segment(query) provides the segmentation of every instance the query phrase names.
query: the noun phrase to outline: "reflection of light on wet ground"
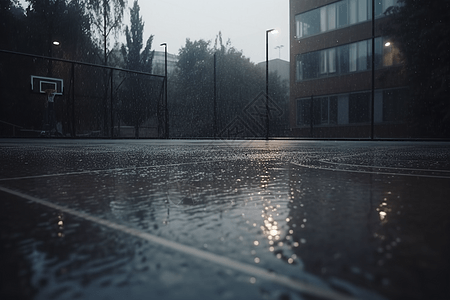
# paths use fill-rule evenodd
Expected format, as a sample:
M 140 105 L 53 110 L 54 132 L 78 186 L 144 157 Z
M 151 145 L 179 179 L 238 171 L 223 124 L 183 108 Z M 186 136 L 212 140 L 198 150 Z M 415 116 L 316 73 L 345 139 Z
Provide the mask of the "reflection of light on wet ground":
M 70 159 L 58 160 L 34 175 L 11 168 L 11 161 L 4 174 L 12 177 L 1 179 L 2 185 L 71 210 L 86 213 L 85 223 L 94 215 L 94 230 L 83 232 L 96 237 L 99 243 L 120 231 L 134 237 L 143 234 L 144 238 L 135 242 L 145 247 L 113 243 L 111 248 L 88 245 L 83 254 L 90 259 L 89 249 L 98 249 L 105 256 L 92 259 L 76 273 L 65 265 L 57 269 L 72 278 L 53 276 L 53 262 L 46 258 L 49 277 L 73 285 L 66 289 L 72 294 L 79 286 L 77 281 L 86 272 L 95 272 L 95 268 L 115 270 L 118 265 L 113 262 L 116 257 L 108 254 L 109 249 L 123 249 L 136 259 L 132 266 L 125 260 L 120 261 L 122 273 L 89 280 L 87 287 L 96 292 L 105 287 L 133 287 L 128 280 L 121 282 L 113 278 L 138 278 L 161 274 L 162 284 L 186 286 L 184 282 L 203 266 L 194 264 L 191 259 L 181 258 L 179 264 L 170 263 L 176 255 L 183 257 L 174 247 L 175 255 L 166 255 L 166 250 L 153 250 L 153 236 L 176 242 L 177 247 L 187 247 L 244 265 L 252 270 L 273 270 L 286 281 L 271 286 L 267 282 L 279 282 L 251 272 L 236 277 L 224 263 L 212 277 L 218 277 L 233 286 L 236 281 L 254 284 L 256 290 L 264 290 L 277 300 L 272 291 L 283 291 L 289 279 L 296 278 L 321 289 L 342 290 L 352 294 L 361 286 L 389 293 L 396 286 L 394 277 L 409 272 L 407 259 L 418 260 L 417 268 L 432 264 L 426 255 L 442 248 L 439 244 L 423 245 L 415 239 L 417 234 L 424 241 L 436 240 L 430 227 L 435 226 L 439 234 L 444 231 L 437 225 L 427 226 L 422 220 L 445 219 L 447 210 L 434 211 L 433 217 L 426 215 L 436 207 L 444 207 L 442 195 L 446 190 L 445 171 L 436 172 L 419 168 L 420 160 L 415 160 L 417 170 L 407 170 L 406 163 L 413 160 L 394 161 L 398 168 L 390 168 L 382 155 L 394 156 L 386 150 L 381 154 L 368 148 L 352 150 L 354 146 L 341 143 L 321 143 L 314 147 L 300 149 L 276 146 L 274 151 L 267 150 L 271 143 L 258 143 L 256 148 L 235 147 L 232 157 L 226 150 L 210 146 L 214 153 L 207 159 L 203 159 L 205 152 L 199 146 L 194 152 L 179 146 L 176 151 L 167 146 L 159 152 L 148 146 L 153 143 L 143 143 L 141 148 L 103 151 L 101 146 L 90 149 L 83 155 L 75 154 L 76 164 Z M 78 245 L 84 246 L 83 234 L 73 234 L 69 213 L 59 213 L 60 207 L 49 206 L 57 210 L 48 225 L 54 238 L 51 242 L 63 243 L 74 237 L 79 238 Z M 425 190 L 430 186 L 435 187 L 419 197 L 407 190 Z M 413 274 L 402 278 L 414 288 L 416 282 Z M 165 266 L 149 263 L 157 257 L 166 259 Z M 429 198 L 430 209 L 416 200 Z M 165 164 L 178 155 L 180 163 Z M 39 246 L 47 254 L 52 246 Z M 75 265 L 82 255 L 71 257 Z M 79 249 L 66 249 L 68 256 Z M 436 262 L 443 261 L 438 250 Z M 91 160 L 96 170 L 88 169 Z M 102 225 L 104 220 L 108 222 L 105 229 Z M 27 159 L 27 167 L 34 161 Z M 57 165 L 64 160 L 65 166 Z M 50 289 L 58 286 L 53 282 Z M 351 150 L 338 150 L 347 147 Z

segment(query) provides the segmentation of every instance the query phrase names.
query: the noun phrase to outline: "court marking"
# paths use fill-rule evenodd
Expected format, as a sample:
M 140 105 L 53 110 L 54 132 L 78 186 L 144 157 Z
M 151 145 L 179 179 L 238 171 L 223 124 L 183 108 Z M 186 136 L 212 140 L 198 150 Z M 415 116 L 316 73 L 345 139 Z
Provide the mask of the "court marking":
M 419 172 L 426 172 L 430 173 L 432 172 L 443 173 L 450 173 L 450 171 L 448 170 L 441 170 L 435 169 L 437 170 L 425 169 L 408 168 L 400 167 L 389 167 L 381 166 L 363 165 L 351 164 L 328 161 L 325 159 L 319 160 L 319 161 L 326 164 L 328 164 L 339 165 L 353 167 L 370 168 L 374 168 L 390 170 L 414 171 Z
M 312 169 L 316 169 L 320 170 L 341 172 L 356 173 L 369 174 L 384 175 L 405 176 L 414 177 L 437 178 L 446 179 L 450 179 L 450 177 L 448 176 L 431 175 L 419 174 L 397 173 L 392 172 L 374 171 L 351 170 L 332 168 L 327 168 L 319 166 L 300 164 L 302 163 L 289 162 L 292 164 L 301 167 Z M 378 168 L 383 169 L 383 167 L 367 166 L 356 166 L 359 167 L 374 168 Z M 338 165 L 340 164 L 338 163 L 334 163 Z M 433 172 L 434 170 L 430 171 L 428 172 Z M 397 169 L 395 168 L 390 168 L 393 169 Z
M 273 282 L 300 292 L 314 296 L 332 300 L 355 300 L 356 298 L 331 290 L 326 290 L 312 284 L 302 282 L 298 280 L 258 267 L 209 252 L 172 241 L 116 223 L 91 215 L 32 196 L 0 186 L 0 191 L 25 199 L 30 201 L 80 218 L 127 234 L 171 249 L 215 264 L 259 278 Z
M 363 152 L 334 157 L 327 159 L 319 159 L 318 161 L 322 163 L 340 166 L 345 166 L 359 168 L 365 168 L 392 170 L 408 171 L 417 172 L 425 172 L 432 173 L 430 172 L 443 173 L 450 173 L 450 170 L 441 170 L 419 169 L 411 168 L 393 167 L 389 167 L 366 165 L 359 165 L 334 162 L 331 160 L 346 158 L 362 156 L 366 154 L 372 154 L 374 151 L 363 151 Z M 302 164 L 292 163 L 295 165 L 303 167 L 332 171 L 350 172 L 357 173 L 364 173 L 373 174 L 388 175 L 411 176 L 416 177 L 439 178 L 449 179 L 450 176 L 442 175 L 411 174 L 405 173 L 394 173 L 378 171 L 347 170 L 343 169 L 335 169 L 327 168 L 316 166 L 310 166 Z M 407 150 L 416 149 L 416 147 L 410 146 L 405 147 L 401 146 L 394 150 Z M 379 151 L 388 151 L 386 150 L 380 149 Z
M 115 168 L 107 169 L 88 170 L 82 171 L 77 171 L 61 173 L 47 174 L 24 176 L 4 178 L 0 178 L 0 182 L 19 180 L 30 179 L 46 178 L 50 177 L 69 176 L 74 175 L 93 174 L 113 172 L 131 170 L 137 170 L 149 168 L 170 167 L 183 165 L 202 164 L 210 163 L 223 162 L 229 161 L 235 159 L 229 159 L 227 160 L 215 160 L 194 162 L 182 163 L 178 163 L 158 165 L 153 165 L 134 167 Z

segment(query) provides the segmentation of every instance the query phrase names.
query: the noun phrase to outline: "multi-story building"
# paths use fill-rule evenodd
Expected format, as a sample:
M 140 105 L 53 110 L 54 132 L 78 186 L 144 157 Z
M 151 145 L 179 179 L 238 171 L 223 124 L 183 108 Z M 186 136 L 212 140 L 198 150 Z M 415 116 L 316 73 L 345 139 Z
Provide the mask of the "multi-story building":
M 289 62 L 281 59 L 271 59 L 273 60 L 269 60 L 269 71 L 270 73 L 275 72 L 279 76 L 282 81 L 288 81 L 289 79 L 289 71 L 290 69 Z M 257 64 L 258 67 L 265 71 L 266 69 L 266 63 L 265 61 Z
M 163 51 L 155 51 L 152 63 L 153 70 L 153 74 L 160 75 L 164 75 L 165 69 L 165 52 Z M 177 55 L 172 54 L 168 53 L 167 56 L 167 68 L 168 74 L 171 74 L 176 69 L 177 65 L 178 59 Z
M 290 80 L 290 118 L 292 135 L 298 137 L 327 137 L 360 138 L 376 137 L 380 138 L 397 137 L 405 134 L 405 101 L 407 92 L 405 80 L 401 75 L 401 67 L 398 50 L 393 42 L 383 35 L 383 26 L 389 26 L 389 8 L 397 4 L 397 0 L 375 0 L 375 19 L 372 23 L 372 0 L 290 0 L 291 61 Z M 376 66 L 372 73 L 372 65 Z

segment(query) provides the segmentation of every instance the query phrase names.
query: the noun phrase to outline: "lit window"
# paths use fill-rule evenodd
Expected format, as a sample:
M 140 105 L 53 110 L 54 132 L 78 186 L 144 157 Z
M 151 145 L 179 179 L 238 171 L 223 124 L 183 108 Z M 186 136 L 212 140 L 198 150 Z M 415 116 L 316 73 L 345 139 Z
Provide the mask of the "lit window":
M 399 50 L 393 43 L 389 41 L 385 41 L 383 45 L 383 66 L 390 66 L 401 63 L 400 62 L 400 54 Z

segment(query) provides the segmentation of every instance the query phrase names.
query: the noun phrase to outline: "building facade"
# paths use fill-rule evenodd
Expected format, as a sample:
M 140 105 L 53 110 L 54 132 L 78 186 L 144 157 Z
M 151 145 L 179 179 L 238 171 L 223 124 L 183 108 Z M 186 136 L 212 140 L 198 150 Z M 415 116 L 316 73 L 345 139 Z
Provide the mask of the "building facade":
M 372 23 L 372 0 L 290 0 L 291 57 L 290 84 L 290 119 L 292 136 L 298 137 L 349 138 L 367 138 L 372 137 L 383 138 L 398 137 L 405 133 L 405 112 L 404 108 L 407 93 L 406 82 L 401 75 L 400 54 L 393 42 L 383 35 L 383 26 L 389 26 L 389 10 L 397 4 L 397 0 L 375 0 L 375 19 Z
M 290 68 L 289 62 L 281 59 L 272 59 L 274 60 L 269 60 L 269 71 L 270 73 L 275 72 L 279 76 L 282 81 L 289 81 L 289 76 L 290 76 L 289 72 Z M 258 67 L 265 71 L 266 69 L 266 63 L 265 61 L 257 64 Z
M 152 67 L 153 69 L 152 73 L 156 75 L 160 75 L 164 76 L 165 72 L 165 52 L 163 51 L 155 51 L 152 63 Z M 168 74 L 172 74 L 175 70 L 177 67 L 178 57 L 177 55 L 168 53 L 167 56 L 167 68 Z

